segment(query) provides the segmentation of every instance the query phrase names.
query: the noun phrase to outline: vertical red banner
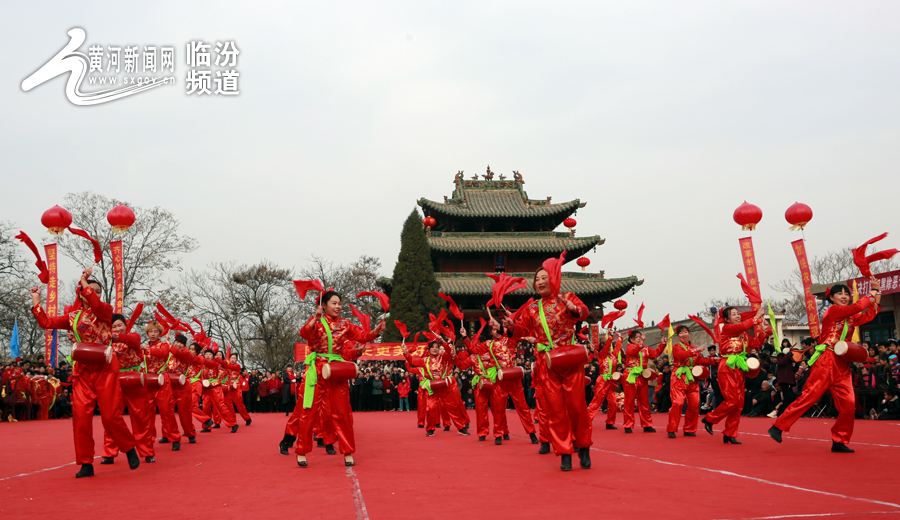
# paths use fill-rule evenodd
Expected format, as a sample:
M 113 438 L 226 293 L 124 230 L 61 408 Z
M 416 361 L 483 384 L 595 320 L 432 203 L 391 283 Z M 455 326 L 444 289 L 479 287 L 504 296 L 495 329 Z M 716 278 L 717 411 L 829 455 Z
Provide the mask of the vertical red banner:
M 590 327 L 591 337 L 591 341 L 592 345 L 595 349 L 599 347 L 599 339 L 600 335 L 599 328 L 599 324 L 591 324 Z
M 124 284 L 123 261 L 123 248 L 122 241 L 114 241 L 109 243 L 112 258 L 114 273 L 115 295 L 114 312 L 119 313 L 123 313 L 124 299 Z
M 752 237 L 747 237 L 739 239 L 742 258 L 744 264 L 745 274 L 748 283 L 757 293 L 761 294 L 759 284 L 759 279 L 757 265 L 755 259 L 755 253 L 753 248 Z M 751 304 L 752 311 L 757 311 L 762 306 L 759 304 Z M 757 333 L 761 334 L 762 326 L 756 326 Z
M 49 317 L 54 317 L 58 315 L 58 275 L 57 252 L 57 244 L 49 244 L 44 246 L 47 260 L 47 266 L 49 274 L 49 280 L 47 286 L 47 305 L 46 312 Z M 53 340 L 53 331 L 47 330 L 45 336 L 45 364 L 49 365 L 57 357 L 53 351 L 56 346 Z
M 802 280 L 806 311 L 809 324 L 810 336 L 814 338 L 818 338 L 820 331 L 816 299 L 811 290 L 811 274 L 805 249 L 805 241 L 801 239 L 791 243 L 798 262 Z

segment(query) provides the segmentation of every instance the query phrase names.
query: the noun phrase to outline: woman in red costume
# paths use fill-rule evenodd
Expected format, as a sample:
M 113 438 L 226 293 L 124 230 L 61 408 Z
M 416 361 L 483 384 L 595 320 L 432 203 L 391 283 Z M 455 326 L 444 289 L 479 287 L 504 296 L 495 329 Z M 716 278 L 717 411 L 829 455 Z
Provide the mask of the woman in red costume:
M 703 357 L 702 353 L 707 347 L 695 347 L 690 340 L 690 329 L 684 325 L 679 325 L 676 329 L 678 344 L 673 346 L 672 351 L 673 359 L 670 389 L 671 405 L 667 427 L 667 434 L 669 438 L 676 438 L 676 434 L 681 418 L 681 413 L 684 402 L 687 401 L 683 433 L 687 437 L 695 437 L 699 418 L 699 383 L 694 377 L 691 370 L 695 366 L 709 366 L 717 363 L 719 358 L 711 357 Z
M 529 336 L 538 338 L 535 374 L 541 373 L 541 405 L 548 418 L 549 436 L 554 452 L 561 457 L 560 470 L 572 471 L 572 455 L 577 447 L 581 468 L 591 468 L 590 453 L 592 426 L 587 410 L 584 387 L 584 368 L 578 365 L 560 372 L 547 369 L 544 353 L 558 346 L 573 344 L 576 323 L 588 318 L 588 308 L 572 293 L 559 293 L 560 277 L 558 272 L 564 258 L 547 260 L 535 273 L 532 287 L 542 298 L 529 305 L 514 324 L 507 316 L 503 321 L 505 329 L 512 332 L 513 339 Z M 553 269 L 555 274 L 552 281 L 547 269 Z
M 122 399 L 122 394 L 118 379 L 118 358 L 114 356 L 111 362 L 103 365 L 94 365 L 75 362 L 72 377 L 72 394 L 73 428 L 76 462 L 82 466 L 75 478 L 94 476 L 93 461 L 94 457 L 93 416 L 95 405 L 99 406 L 104 429 L 109 432 L 119 449 L 125 452 L 131 469 L 136 469 L 140 464 L 135 441 L 122 416 L 117 414 L 117 408 Z M 61 316 L 50 318 L 41 307 L 41 287 L 33 287 L 30 292 L 33 300 L 32 312 L 41 328 L 71 330 L 77 342 L 109 344 L 119 339 L 111 332 L 112 306 L 102 302 L 96 292 L 102 289 L 99 283 L 89 279 L 92 268 L 83 271 L 79 286 L 76 290 L 77 298 L 75 304 L 66 308 Z
M 150 409 L 148 393 L 146 387 L 142 385 L 135 387 L 122 389 L 123 401 L 119 406 L 119 416 L 124 412 L 124 406 L 127 406 L 138 453 L 148 463 L 155 463 L 154 436 L 150 428 L 151 419 L 156 419 Z M 127 325 L 125 316 L 118 314 L 113 314 L 111 332 L 117 336 L 118 341 L 111 343 L 118 359 L 120 374 L 135 372 L 144 372 L 144 356 L 141 347 L 141 336 L 136 333 L 127 333 Z M 119 450 L 109 432 L 104 431 L 103 458 L 100 463 L 105 465 L 112 464 Z
M 720 339 L 720 358 L 718 370 L 718 381 L 724 401 L 702 419 L 706 431 L 711 435 L 713 434 L 713 425 L 723 420 L 726 422 L 722 441 L 727 444 L 741 444 L 736 438 L 745 397 L 745 373 L 749 370 L 746 360 L 748 351 L 761 348 L 771 330 L 763 331 L 763 337 L 751 337 L 746 331 L 763 323 L 762 315 L 764 311 L 761 305 L 754 318 L 742 322 L 740 312 L 734 307 L 729 306 L 723 309 L 721 315 L 724 322 L 718 325 L 717 335 Z
M 151 411 L 158 408 L 161 423 L 163 436 L 159 439 L 160 443 L 172 443 L 172 451 L 180 451 L 181 434 L 178 429 L 175 417 L 174 407 L 173 390 L 168 373 L 169 362 L 172 357 L 169 343 L 159 339 L 163 329 L 157 321 L 150 321 L 144 329 L 148 337 L 148 342 L 144 347 L 148 374 L 152 377 L 164 375 L 163 383 L 157 387 L 150 387 L 148 392 Z M 151 425 L 152 436 L 156 435 L 155 416 Z
M 432 380 L 450 377 L 453 366 L 453 362 L 450 345 L 437 340 L 431 340 L 428 345 L 428 355 L 423 357 L 411 355 L 404 343 L 401 348 L 408 364 L 413 367 L 418 367 L 422 369 L 422 384 L 426 389 L 426 436 L 433 436 L 436 425 L 439 423 L 441 411 L 438 405 L 443 405 L 444 410 L 449 414 L 460 435 L 470 435 L 466 426 L 468 419 L 468 415 L 462 416 L 452 394 L 454 390 L 452 385 L 439 390 L 434 390 L 430 388 Z
M 186 348 L 187 337 L 181 334 L 177 334 L 174 341 L 170 346 L 170 355 L 168 363 L 168 373 L 175 375 L 170 380 L 174 404 L 177 405 L 177 412 L 184 434 L 191 444 L 196 443 L 196 430 L 193 424 L 192 417 L 193 400 L 192 395 L 192 386 L 188 378 L 188 373 L 193 357 Z M 185 384 L 179 384 L 177 380 L 181 375 L 185 375 Z
M 253 422 L 244 405 L 242 393 L 240 386 L 240 381 L 241 367 L 239 363 L 237 354 L 232 353 L 229 357 L 229 363 L 228 367 L 229 375 L 229 381 L 232 383 L 230 393 L 231 403 L 226 403 L 227 407 L 233 405 L 244 421 L 247 427 Z
M 595 387 L 595 395 L 588 407 L 589 416 L 592 421 L 601 408 L 603 401 L 607 402 L 606 430 L 616 430 L 615 421 L 617 412 L 616 395 L 616 388 L 619 382 L 611 378 L 621 360 L 622 336 L 617 332 L 608 334 L 603 348 L 596 355 L 599 365 L 599 375 Z M 615 345 L 612 344 L 615 338 Z
M 770 436 L 778 442 L 782 442 L 782 432 L 789 431 L 794 422 L 811 406 L 817 402 L 826 390 L 830 391 L 839 415 L 832 428 L 832 453 L 854 453 L 847 445 L 853 433 L 854 425 L 855 399 L 850 364 L 834 353 L 834 345 L 853 335 L 855 328 L 872 320 L 880 312 L 881 289 L 880 283 L 874 276 L 870 279 L 872 289 L 869 295 L 852 304 L 850 289 L 841 283 L 830 288 L 829 297 L 832 304 L 824 313 L 821 332 L 815 351 L 809 362 L 811 371 L 800 396 L 781 414 L 769 430 Z
M 629 334 L 628 338 L 629 342 L 625 349 L 625 371 L 627 375 L 623 383 L 624 401 L 623 413 L 624 417 L 624 433 L 632 434 L 635 421 L 634 415 L 635 399 L 637 402 L 641 425 L 645 433 L 654 433 L 650 410 L 648 382 L 642 375 L 642 371 L 648 367 L 649 360 L 661 356 L 666 346 L 665 336 L 661 337 L 661 342 L 654 350 L 643 344 L 645 337 L 640 330 L 634 329 Z
M 231 395 L 232 387 L 230 376 L 229 364 L 225 359 L 225 355 L 221 350 L 217 350 L 214 355 L 215 359 L 219 366 L 219 383 L 218 388 L 221 393 L 221 397 L 223 406 L 220 410 L 220 414 L 224 413 L 223 418 L 223 422 L 230 423 L 236 426 L 236 414 L 232 403 L 232 399 Z
M 224 354 L 218 350 L 218 346 L 214 345 L 215 351 L 207 348 L 204 352 L 204 356 L 206 360 L 204 364 L 207 370 L 207 376 L 209 383 L 204 399 L 205 403 L 207 394 L 214 419 L 217 413 L 220 421 L 231 428 L 231 433 L 235 433 L 239 430 L 236 421 L 236 417 L 233 411 L 230 414 L 225 404 L 225 399 L 223 385 L 223 381 L 226 377 L 225 372 Z M 204 409 L 206 409 L 206 404 L 204 404 Z
M 456 353 L 455 363 L 458 368 L 463 371 L 471 368 L 475 374 L 471 382 L 474 395 L 478 441 L 485 441 L 490 429 L 490 422 L 488 414 L 488 407 L 494 408 L 492 403 L 494 394 L 493 385 L 497 383 L 496 372 L 496 365 L 487 352 L 475 353 L 477 345 L 465 339 L 466 335 L 465 327 L 461 327 L 460 334 L 464 339 L 465 349 L 461 349 Z M 498 436 L 494 442 L 501 445 L 502 438 Z M 490 384 L 484 385 L 481 380 L 486 380 Z M 495 435 L 498 430 L 495 422 Z
M 307 340 L 311 352 L 304 361 L 307 369 L 304 375 L 303 406 L 298 430 L 296 452 L 298 465 L 305 468 L 308 464 L 306 454 L 312 451 L 313 427 L 320 409 L 324 406 L 326 410 L 330 410 L 340 451 L 344 455 L 345 466 L 354 466 L 355 462 L 352 455 L 356 451 L 348 381 L 336 382 L 322 378 L 322 368 L 329 362 L 354 361 L 365 351 L 366 343 L 375 339 L 384 331 L 385 325 L 382 320 L 373 332 L 365 330 L 340 316 L 342 299 L 335 291 L 326 291 L 316 312 L 300 330 L 300 336 Z
M 207 433 L 211 432 L 212 421 L 208 414 L 201 409 L 200 404 L 200 400 L 203 393 L 203 375 L 204 359 L 200 354 L 201 348 L 198 343 L 194 342 L 189 347 L 188 352 L 190 355 L 186 375 L 191 392 L 191 413 L 194 419 L 198 420 L 203 427 L 200 432 Z

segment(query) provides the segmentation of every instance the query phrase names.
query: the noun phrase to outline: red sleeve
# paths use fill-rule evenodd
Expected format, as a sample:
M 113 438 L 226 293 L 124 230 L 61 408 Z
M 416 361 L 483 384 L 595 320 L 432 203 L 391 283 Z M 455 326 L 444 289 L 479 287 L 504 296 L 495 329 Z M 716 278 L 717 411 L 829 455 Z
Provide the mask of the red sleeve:
M 855 318 L 853 322 L 853 326 L 859 326 L 869 322 L 876 317 L 876 315 L 882 310 L 881 305 L 875 304 L 868 307 L 865 312 Z
M 122 334 L 114 335 L 114 341 L 125 345 L 130 348 L 135 349 L 140 349 L 141 345 L 141 338 L 139 334 L 135 333 L 126 333 Z
M 169 348 L 167 344 L 161 342 L 158 346 L 149 348 L 149 354 L 155 357 L 167 357 L 169 353 Z
M 405 357 L 408 364 L 413 367 L 419 367 L 423 368 L 426 366 L 423 358 L 419 356 L 413 356 L 407 353 Z
M 613 339 L 613 335 L 608 335 L 607 339 L 604 345 L 600 350 L 600 351 L 595 353 L 595 356 L 598 361 L 604 359 L 609 355 L 611 348 Z
M 632 343 L 628 343 L 625 350 L 626 355 L 631 357 L 638 356 L 642 347 Z
M 648 348 L 648 353 L 650 358 L 654 358 L 658 357 L 663 354 L 667 346 L 667 342 L 662 342 L 655 348 Z
M 216 368 L 218 365 L 215 360 L 208 360 L 204 358 L 203 359 L 202 364 L 208 368 Z
M 379 336 L 373 331 L 365 331 L 363 328 L 352 323 L 348 323 L 348 332 L 346 336 L 349 339 L 362 343 L 369 343 Z
M 577 306 L 577 312 L 576 321 L 583 321 L 588 317 L 589 311 L 586 305 L 573 293 L 566 293 L 564 297 L 567 300 L 573 303 Z
M 736 337 L 745 331 L 753 327 L 758 323 L 756 318 L 750 319 L 737 324 L 723 324 L 720 335 L 726 337 Z
M 315 314 L 309 318 L 309 319 L 301 328 L 298 334 L 309 342 L 313 341 L 314 337 L 315 326 L 318 322 L 315 318 Z
M 193 359 L 194 357 L 190 352 L 186 350 L 182 350 L 173 348 L 171 351 L 175 358 L 181 361 L 190 363 L 194 361 Z
M 863 311 L 870 307 L 874 298 L 870 295 L 852 304 L 844 306 L 834 305 L 829 307 L 826 312 L 829 318 L 835 321 L 840 321 L 848 318 L 855 314 Z
M 113 308 L 110 304 L 102 302 L 94 290 L 89 287 L 82 290 L 82 294 L 85 298 L 88 306 L 96 317 L 102 321 L 110 324 L 112 320 Z
M 455 361 L 455 365 L 461 370 L 465 370 L 472 367 L 474 364 L 471 358 L 468 353 L 464 351 L 460 351 L 457 355 Z
M 712 357 L 704 357 L 698 353 L 696 355 L 694 360 L 696 364 L 708 366 L 716 365 L 717 361 Z
M 477 343 L 473 341 L 470 346 L 469 351 L 474 354 L 479 355 L 486 353 L 488 353 L 489 349 L 489 342 L 483 342 Z
M 31 310 L 37 321 L 39 326 L 43 329 L 51 329 L 72 330 L 70 325 L 68 316 L 64 315 L 51 318 L 49 317 L 40 305 L 36 305 Z

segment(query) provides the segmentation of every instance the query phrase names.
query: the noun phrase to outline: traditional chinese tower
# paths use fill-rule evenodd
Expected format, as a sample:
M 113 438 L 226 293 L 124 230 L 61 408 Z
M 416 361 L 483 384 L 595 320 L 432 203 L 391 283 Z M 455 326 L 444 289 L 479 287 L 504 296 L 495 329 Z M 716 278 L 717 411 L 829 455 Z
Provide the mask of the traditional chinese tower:
M 553 204 L 549 196 L 544 200 L 531 200 L 523 188 L 523 177 L 516 171 L 512 180 L 500 175 L 496 181 L 489 166 L 483 178 L 464 179 L 462 170 L 456 174 L 453 195 L 442 202 L 422 198 L 417 201 L 426 217 L 433 217 L 435 221 L 428 234 L 436 276 L 442 292 L 453 297 L 466 316 L 466 321 L 488 316 L 483 305 L 490 299 L 493 280 L 484 275 L 489 272 L 506 272 L 512 276 L 523 276 L 530 282 L 534 272 L 545 259 L 567 250 L 567 264 L 576 260 L 605 242 L 600 236 L 576 236 L 574 226 L 567 232 L 553 231 L 573 216 L 586 203 L 579 200 Z M 605 278 L 603 271 L 593 273 L 579 272 L 562 272 L 561 291 L 575 293 L 591 310 L 589 322 L 597 322 L 603 315 L 602 304 L 620 297 L 644 281 L 633 276 L 624 278 Z M 530 288 L 516 291 L 503 299 L 507 307 L 517 307 L 535 294 L 528 284 Z M 583 259 L 579 265 L 590 263 Z

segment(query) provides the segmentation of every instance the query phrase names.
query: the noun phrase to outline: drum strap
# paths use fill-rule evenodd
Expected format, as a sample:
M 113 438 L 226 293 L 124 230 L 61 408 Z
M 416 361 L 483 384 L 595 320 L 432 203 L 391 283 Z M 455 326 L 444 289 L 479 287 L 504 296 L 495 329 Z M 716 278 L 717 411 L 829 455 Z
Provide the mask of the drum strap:
M 812 366 L 816 362 L 820 356 L 826 349 L 826 348 L 833 351 L 833 346 L 829 346 L 826 342 L 815 347 L 815 351 L 812 355 L 808 363 L 808 366 Z M 844 320 L 843 328 L 841 336 L 839 341 L 844 341 L 848 333 L 849 327 L 849 320 Z
M 621 349 L 619 349 L 616 356 L 610 355 L 607 358 L 607 363 L 608 367 L 606 373 L 603 374 L 603 380 L 608 382 L 611 378 L 613 371 L 613 361 L 616 360 L 621 363 Z
M 546 317 L 545 312 L 543 308 L 542 299 L 539 299 L 537 303 L 539 310 L 539 315 L 543 329 L 547 338 L 548 342 L 547 344 L 537 344 L 537 352 L 544 352 L 552 350 L 554 347 L 552 338 Z
M 488 350 L 494 362 L 494 367 L 489 368 L 485 371 L 483 364 L 481 366 L 483 371 L 490 379 L 492 383 L 495 383 L 497 379 L 497 372 L 500 365 L 494 353 L 493 344 L 494 346 L 494 340 L 490 341 Z M 479 364 L 481 364 L 480 356 L 479 358 Z
M 332 332 L 324 316 L 319 320 L 324 328 L 327 336 L 328 346 L 328 354 L 320 354 L 313 351 L 305 358 L 304 362 L 307 367 L 305 375 L 305 384 L 303 404 L 303 408 L 312 408 L 314 400 L 315 387 L 317 383 L 316 358 L 321 357 L 325 358 L 328 362 L 335 361 L 343 361 L 342 356 L 333 353 L 333 339 Z
M 172 356 L 171 352 L 166 360 L 158 370 L 157 372 L 158 374 L 162 374 L 164 370 L 166 370 L 171 359 L 173 355 Z
M 138 371 L 142 369 L 142 364 L 141 366 L 140 364 L 130 368 L 120 368 L 119 371 L 122 372 L 127 372 Z

